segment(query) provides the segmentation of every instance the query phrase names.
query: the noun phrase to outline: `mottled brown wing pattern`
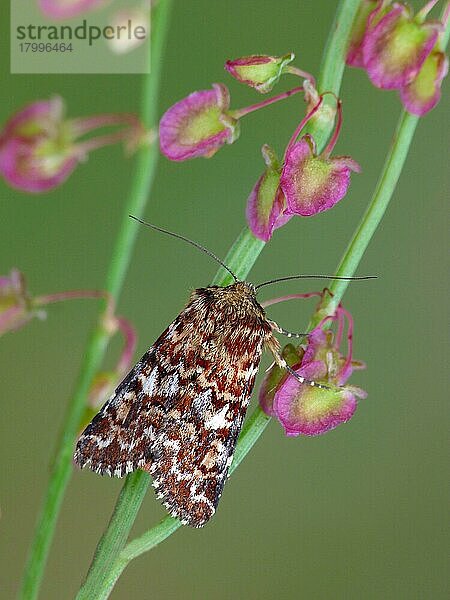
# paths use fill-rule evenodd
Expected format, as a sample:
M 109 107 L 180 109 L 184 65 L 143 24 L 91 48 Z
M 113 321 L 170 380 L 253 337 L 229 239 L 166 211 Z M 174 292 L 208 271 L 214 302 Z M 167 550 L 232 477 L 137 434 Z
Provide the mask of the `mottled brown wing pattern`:
M 151 461 L 151 451 L 156 431 L 161 425 L 164 412 L 157 402 L 154 396 L 147 393 L 160 384 L 153 375 L 155 367 L 155 350 L 152 346 L 117 388 L 111 397 L 80 436 L 74 456 L 75 462 L 82 467 L 88 467 L 99 474 L 120 477 L 139 468 L 148 469 Z
M 214 513 L 222 491 L 248 404 L 263 347 L 272 332 L 262 309 L 247 288 L 234 290 L 236 286 L 248 286 L 240 282 L 226 288 L 203 288 L 194 292 L 188 305 L 142 358 L 87 428 L 78 442 L 75 459 L 81 466 L 88 466 L 99 473 L 120 476 L 139 468 L 150 471 L 157 495 L 172 514 L 188 524 L 199 527 L 205 524 Z

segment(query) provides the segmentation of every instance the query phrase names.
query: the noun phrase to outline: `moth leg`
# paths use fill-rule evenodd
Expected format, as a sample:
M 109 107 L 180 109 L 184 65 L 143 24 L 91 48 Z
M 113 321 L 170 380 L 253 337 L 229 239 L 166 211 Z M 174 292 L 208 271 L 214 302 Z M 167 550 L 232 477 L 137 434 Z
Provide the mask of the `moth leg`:
M 285 370 L 302 384 L 309 385 L 309 386 L 331 391 L 335 391 L 340 388 L 337 388 L 316 382 L 312 380 L 305 378 L 294 371 L 288 364 L 279 352 L 273 352 L 275 361 L 279 367 L 284 368 Z
M 273 321 L 268 321 L 273 331 L 275 331 L 289 338 L 298 338 L 296 339 L 302 338 L 308 335 L 308 333 L 298 332 L 291 332 L 283 328 Z

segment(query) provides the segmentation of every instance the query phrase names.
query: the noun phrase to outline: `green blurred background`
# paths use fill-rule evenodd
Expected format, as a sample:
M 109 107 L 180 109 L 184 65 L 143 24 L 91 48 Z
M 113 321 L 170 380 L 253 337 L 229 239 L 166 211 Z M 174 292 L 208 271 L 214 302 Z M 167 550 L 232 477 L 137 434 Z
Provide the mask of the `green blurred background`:
M 182 529 L 150 553 L 134 561 L 121 578 L 111 598 L 220 598 L 406 598 L 447 598 L 446 561 L 446 510 L 448 502 L 445 413 L 448 387 L 447 334 L 448 301 L 447 252 L 448 148 L 444 139 L 449 107 L 445 100 L 420 123 L 408 160 L 390 207 L 360 267 L 359 274 L 379 274 L 378 281 L 351 285 L 344 302 L 355 318 L 355 358 L 366 360 L 368 368 L 351 379 L 370 393 L 349 423 L 319 438 L 286 438 L 274 421 L 226 487 L 216 518 L 203 530 Z M 53 306 L 46 322 L 37 321 L 1 339 L 2 434 L 1 439 L 2 484 L 0 496 L 1 598 L 15 596 L 66 405 L 72 391 L 89 332 L 96 315 L 96 302 L 86 300 Z M 14 191 L 1 182 L 0 272 L 5 275 L 14 266 L 24 271 L 33 294 L 102 286 L 134 165 L 118 146 L 98 150 L 57 191 L 34 196 Z M 229 83 L 234 108 L 258 101 L 257 94 L 232 80 L 221 67 L 226 59 L 256 52 L 281 53 L 295 51 L 299 65 L 317 75 L 323 48 L 336 6 L 335 1 L 176 1 L 164 65 L 159 114 L 190 91 L 205 88 L 215 81 Z M 281 152 L 299 118 L 299 100 L 294 98 L 244 119 L 240 141 L 211 158 L 172 164 L 162 157 L 145 217 L 154 222 L 194 238 L 222 257 L 243 226 L 245 200 L 263 166 L 259 147 L 266 141 Z M 278 231 L 254 267 L 250 279 L 255 282 L 289 274 L 333 271 L 371 196 L 401 108 L 396 94 L 375 90 L 362 70 L 347 70 L 343 82 L 344 127 L 336 152 L 356 158 L 364 172 L 354 176 L 348 197 L 335 209 L 311 219 L 295 219 Z M 119 312 L 134 321 L 139 333 L 138 358 L 181 309 L 191 288 L 210 283 L 217 266 L 206 257 L 176 241 L 142 229 L 119 305 Z M 122 482 L 76 471 L 69 485 L 40 595 L 47 600 L 72 599 L 88 567 L 95 545 L 107 522 Z M 29 101 L 58 94 L 66 98 L 70 116 L 139 110 L 140 76 L 8 75 L 8 18 L 2 18 L 2 96 L 0 122 Z M 287 328 L 302 329 L 313 307 L 299 302 L 272 307 L 269 313 Z M 165 513 L 150 490 L 133 533 L 138 533 L 156 523 Z M 266 291 L 263 297 L 316 289 L 313 282 L 291 282 Z M 112 365 L 120 346 L 112 343 L 105 364 Z

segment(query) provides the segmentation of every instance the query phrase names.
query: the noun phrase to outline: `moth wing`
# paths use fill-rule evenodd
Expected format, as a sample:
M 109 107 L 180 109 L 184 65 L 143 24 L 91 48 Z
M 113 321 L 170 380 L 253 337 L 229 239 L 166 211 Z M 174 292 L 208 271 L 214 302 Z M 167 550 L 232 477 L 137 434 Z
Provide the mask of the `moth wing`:
M 77 443 L 74 460 L 81 467 L 87 467 L 100 474 L 121 477 L 138 468 L 148 469 L 152 458 L 151 451 L 156 429 L 160 428 L 164 413 L 157 401 L 157 391 L 161 384 L 162 371 L 158 369 L 156 347 L 151 347 L 116 389 L 110 398 L 82 433 Z
M 196 380 L 181 391 L 178 406 L 166 415 L 164 426 L 158 433 L 154 445 L 154 459 L 149 470 L 153 478 L 153 483 L 157 496 L 172 515 L 180 519 L 183 523 L 196 527 L 201 527 L 213 516 L 222 493 L 251 394 L 259 361 L 259 356 L 246 373 L 239 372 L 239 368 L 230 365 L 227 373 L 212 380 L 208 380 L 208 369 L 199 373 Z M 233 381 L 233 392 L 221 390 L 224 379 Z
M 259 318 L 244 322 L 234 305 L 227 313 L 218 309 L 212 288 L 196 290 L 191 301 L 118 387 L 116 391 L 80 437 L 75 454 L 75 462 L 103 474 L 121 476 L 138 468 L 150 471 L 157 495 L 172 514 L 187 524 L 198 527 L 204 525 L 214 513 L 219 501 L 251 394 L 262 351 L 270 326 Z

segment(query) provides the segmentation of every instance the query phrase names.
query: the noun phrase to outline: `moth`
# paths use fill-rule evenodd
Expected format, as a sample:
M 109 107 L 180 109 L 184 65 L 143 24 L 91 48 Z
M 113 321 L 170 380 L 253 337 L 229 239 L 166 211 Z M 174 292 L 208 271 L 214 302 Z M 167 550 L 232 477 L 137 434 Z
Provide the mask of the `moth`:
M 253 388 L 262 352 L 266 349 L 272 353 L 278 365 L 289 370 L 302 383 L 324 388 L 328 387 L 304 379 L 291 370 L 280 354 L 280 345 L 273 332 L 299 336 L 305 334 L 290 334 L 268 319 L 256 296 L 258 288 L 270 282 L 256 286 L 238 279 L 224 263 L 210 252 L 191 240 L 146 223 L 152 228 L 185 240 L 208 253 L 233 276 L 235 282 L 225 287 L 211 286 L 194 290 L 186 306 L 118 386 L 116 390 L 80 436 L 74 456 L 75 462 L 102 475 L 121 477 L 137 469 L 143 469 L 151 474 L 156 494 L 173 517 L 179 518 L 183 524 L 201 528 L 215 513 L 225 482 Z

